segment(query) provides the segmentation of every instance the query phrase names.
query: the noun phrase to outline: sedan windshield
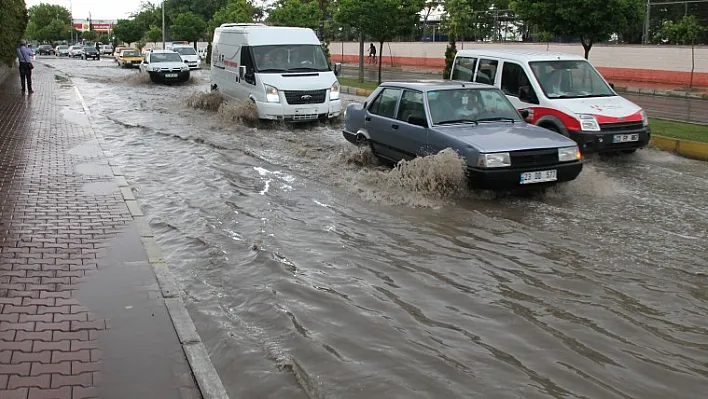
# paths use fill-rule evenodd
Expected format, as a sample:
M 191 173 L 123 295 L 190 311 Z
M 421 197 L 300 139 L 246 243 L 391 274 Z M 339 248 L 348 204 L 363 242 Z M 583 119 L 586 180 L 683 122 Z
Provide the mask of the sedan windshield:
M 433 124 L 468 123 L 474 123 L 503 120 L 514 121 L 522 121 L 519 113 L 500 90 L 495 88 L 485 89 L 462 88 L 427 91 L 427 98 Z
M 616 95 L 604 80 L 587 61 L 581 60 L 567 60 L 563 61 L 550 61 L 530 62 L 529 64 L 544 93 L 549 99 L 566 98 L 578 98 L 601 97 L 615 96 Z
M 315 45 L 277 45 L 273 46 L 261 46 L 253 47 L 253 53 L 256 69 L 260 72 L 287 72 L 310 71 L 317 71 L 322 72 L 330 70 L 328 63 L 321 46 Z
M 191 47 L 176 47 L 172 49 L 182 55 L 197 55 L 196 51 Z
M 137 51 L 124 51 L 123 54 L 124 57 L 139 57 L 142 55 Z
M 182 60 L 179 54 L 175 53 L 152 53 L 150 58 L 150 62 L 156 63 L 165 62 L 182 62 Z

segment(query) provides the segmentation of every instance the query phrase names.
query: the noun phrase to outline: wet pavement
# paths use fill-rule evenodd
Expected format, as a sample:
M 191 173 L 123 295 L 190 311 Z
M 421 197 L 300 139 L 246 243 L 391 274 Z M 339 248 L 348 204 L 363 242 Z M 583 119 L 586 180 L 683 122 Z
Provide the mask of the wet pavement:
M 650 117 L 662 118 L 672 120 L 704 124 L 708 124 L 708 101 L 701 99 L 669 97 L 670 96 L 658 96 L 643 94 L 635 94 L 623 93 L 622 96 L 633 102 L 647 111 Z M 431 79 L 441 78 L 440 74 L 426 72 L 385 70 L 382 73 L 382 80 Z M 358 77 L 358 69 L 354 66 L 344 66 L 342 72 L 342 76 L 351 77 Z M 377 82 L 378 78 L 378 71 L 366 69 L 365 74 L 366 80 Z
M 87 101 L 96 124 L 132 186 L 172 270 L 177 274 L 190 312 L 231 397 L 308 398 L 704 398 L 708 387 L 708 286 L 706 250 L 708 165 L 651 149 L 629 156 L 590 159 L 578 180 L 538 197 L 511 197 L 487 192 L 457 193 L 440 189 L 454 184 L 459 165 L 442 157 L 424 158 L 401 170 L 384 169 L 342 139 L 338 124 L 290 128 L 274 125 L 247 126 L 230 118 L 240 112 L 235 106 L 215 112 L 190 109 L 185 103 L 191 92 L 208 88 L 208 70 L 194 74 L 194 83 L 182 86 L 152 85 L 132 71 L 121 70 L 109 61 L 47 60 L 57 75 L 69 75 Z
M 115 175 L 103 153 L 98 139 L 72 85 L 45 66 L 39 65 L 34 69 L 34 95 L 21 95 L 16 71 L 0 86 L 0 301 L 0 399 L 54 398 L 58 399 L 101 398 L 201 398 L 136 226 L 121 193 L 121 187 L 126 188 L 125 179 Z

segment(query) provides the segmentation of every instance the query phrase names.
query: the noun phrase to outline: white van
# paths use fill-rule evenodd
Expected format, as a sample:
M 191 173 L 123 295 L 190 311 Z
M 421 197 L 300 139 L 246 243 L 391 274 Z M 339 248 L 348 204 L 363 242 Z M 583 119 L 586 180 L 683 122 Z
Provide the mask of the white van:
M 620 151 L 631 153 L 647 145 L 651 135 L 647 115 L 640 107 L 617 94 L 612 84 L 608 83 L 590 63 L 581 56 L 559 53 L 516 50 L 493 50 L 474 49 L 459 51 L 456 55 L 449 79 L 490 84 L 499 87 L 524 115 L 528 112 L 527 121 L 565 135 L 577 142 L 583 153 Z
M 214 31 L 211 56 L 211 89 L 222 93 L 227 99 L 250 100 L 256 104 L 260 119 L 294 121 L 324 120 L 339 116 L 342 111 L 339 83 L 336 76 L 342 65 L 336 63 L 334 72 L 330 67 L 319 40 L 313 30 L 306 28 L 284 27 L 272 27 L 261 24 L 232 23 L 222 25 Z

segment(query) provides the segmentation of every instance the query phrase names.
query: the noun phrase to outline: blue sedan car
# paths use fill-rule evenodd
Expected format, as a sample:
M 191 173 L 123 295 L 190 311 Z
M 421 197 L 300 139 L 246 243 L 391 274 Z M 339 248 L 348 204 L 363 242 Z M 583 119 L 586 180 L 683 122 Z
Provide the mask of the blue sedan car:
M 454 149 L 466 160 L 469 184 L 473 187 L 507 189 L 546 186 L 574 180 L 581 172 L 583 165 L 581 153 L 573 140 L 558 133 L 526 123 L 523 115 L 512 105 L 500 89 L 488 85 L 447 81 L 423 81 L 419 82 L 383 82 L 362 104 L 352 103 L 346 108 L 343 135 L 352 144 L 370 146 L 375 156 L 388 164 L 436 153 L 447 148 Z

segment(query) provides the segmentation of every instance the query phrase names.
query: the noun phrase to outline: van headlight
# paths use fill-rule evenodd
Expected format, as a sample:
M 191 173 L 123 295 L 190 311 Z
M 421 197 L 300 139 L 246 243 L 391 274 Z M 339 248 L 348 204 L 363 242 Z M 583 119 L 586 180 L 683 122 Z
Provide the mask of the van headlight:
M 504 152 L 502 153 L 494 153 L 480 154 L 477 165 L 478 167 L 487 168 L 491 168 L 506 167 L 511 166 L 510 156 L 508 152 Z
M 266 96 L 266 101 L 269 103 L 279 103 L 280 99 L 278 89 L 272 86 L 267 85 L 263 85 L 265 86 Z
M 330 91 L 330 100 L 339 100 L 340 98 L 340 86 L 338 82 L 336 82 L 331 86 Z
M 580 120 L 581 124 L 581 131 L 599 131 L 601 130 L 598 122 L 594 115 L 586 114 L 579 114 L 578 116 Z
M 642 126 L 645 127 L 649 126 L 649 122 L 647 113 L 643 110 L 641 111 L 642 121 Z
M 568 162 L 582 159 L 581 158 L 581 154 L 577 145 L 572 147 L 558 148 L 558 158 L 559 162 Z

